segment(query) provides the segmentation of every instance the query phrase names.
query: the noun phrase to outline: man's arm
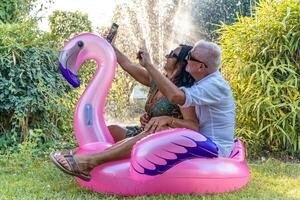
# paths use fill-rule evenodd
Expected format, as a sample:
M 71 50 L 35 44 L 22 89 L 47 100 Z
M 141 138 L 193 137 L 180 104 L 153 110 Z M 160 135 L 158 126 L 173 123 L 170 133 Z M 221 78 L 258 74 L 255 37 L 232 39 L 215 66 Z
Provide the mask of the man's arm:
M 185 98 L 185 93 L 181 90 L 172 82 L 167 78 L 160 73 L 151 63 L 148 64 L 144 66 L 147 70 L 152 78 L 156 84 L 159 90 L 162 94 L 166 96 L 169 101 L 174 104 L 183 105 L 185 102 L 186 96 Z
M 150 86 L 150 77 L 149 73 L 138 64 L 135 64 L 130 61 L 127 56 L 126 56 L 121 52 L 114 46 L 113 47 L 116 53 L 117 61 L 124 71 L 128 72 L 135 80 L 146 86 Z

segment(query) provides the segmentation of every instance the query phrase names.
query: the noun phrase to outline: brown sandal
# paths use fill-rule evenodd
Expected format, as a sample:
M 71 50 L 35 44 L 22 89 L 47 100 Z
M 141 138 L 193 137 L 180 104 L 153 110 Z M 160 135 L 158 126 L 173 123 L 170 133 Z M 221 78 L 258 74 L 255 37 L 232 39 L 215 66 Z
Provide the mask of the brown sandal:
M 70 175 L 75 176 L 86 181 L 90 181 L 91 180 L 91 176 L 90 175 L 80 171 L 78 166 L 75 160 L 73 155 L 71 154 L 64 154 L 61 152 L 53 152 L 50 154 L 50 158 L 55 165 L 61 170 L 65 173 Z M 64 157 L 64 158 L 67 162 L 70 168 L 70 170 L 66 168 L 58 161 L 56 156 L 57 156 L 60 155 Z

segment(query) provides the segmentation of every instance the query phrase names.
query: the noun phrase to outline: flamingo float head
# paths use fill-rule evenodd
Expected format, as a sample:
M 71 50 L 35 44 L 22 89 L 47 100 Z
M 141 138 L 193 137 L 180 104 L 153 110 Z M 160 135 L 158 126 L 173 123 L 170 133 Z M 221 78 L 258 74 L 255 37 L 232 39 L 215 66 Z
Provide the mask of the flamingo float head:
M 83 48 L 84 47 L 84 43 L 82 40 L 78 40 L 74 45 L 69 48 L 62 51 L 61 52 L 58 65 L 61 72 L 65 79 L 75 88 L 80 86 L 80 82 L 77 76 L 76 71 L 74 73 L 74 69 L 73 67 L 75 66 L 77 57 L 80 52 Z

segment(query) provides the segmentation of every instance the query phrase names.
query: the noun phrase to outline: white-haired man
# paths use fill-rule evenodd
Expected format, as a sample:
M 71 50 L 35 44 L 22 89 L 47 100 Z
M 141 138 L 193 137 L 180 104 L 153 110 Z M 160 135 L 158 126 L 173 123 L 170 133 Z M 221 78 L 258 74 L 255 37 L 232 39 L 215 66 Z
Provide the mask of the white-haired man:
M 218 68 L 221 62 L 221 50 L 216 43 L 200 40 L 194 46 L 187 57 L 187 62 L 188 62 L 186 70 L 191 74 L 196 81 L 194 85 L 189 88 L 183 87 L 179 88 L 161 74 L 152 64 L 148 52 L 145 50 L 139 50 L 140 58 L 140 64 L 147 69 L 159 89 L 173 104 L 177 104 L 184 107 L 194 106 L 200 127 L 200 132 L 212 140 L 217 145 L 219 156 L 225 157 L 229 156 L 233 146 L 235 118 L 235 106 L 232 93 L 230 87 L 218 71 Z M 154 118 L 150 120 L 147 126 L 150 127 L 157 123 Z M 173 123 L 180 123 L 180 119 L 173 119 Z

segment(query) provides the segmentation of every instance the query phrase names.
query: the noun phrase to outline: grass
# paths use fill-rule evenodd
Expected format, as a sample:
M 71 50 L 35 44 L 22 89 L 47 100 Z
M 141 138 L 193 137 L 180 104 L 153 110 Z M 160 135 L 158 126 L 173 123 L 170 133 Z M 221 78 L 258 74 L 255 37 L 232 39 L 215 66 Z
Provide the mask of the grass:
M 132 198 L 96 193 L 87 190 L 77 185 L 71 177 L 64 174 L 54 167 L 47 158 L 34 158 L 30 157 L 26 158 L 26 156 L 21 154 L 17 154 L 9 156 L 0 155 L 0 200 L 10 200 L 14 199 L 21 200 L 47 199 L 64 200 L 88 199 L 89 200 L 110 199 L 114 200 L 119 199 L 135 199 L 139 200 L 146 199 L 184 199 L 188 200 L 193 199 L 270 199 L 300 199 L 300 163 L 284 162 L 274 159 L 268 159 L 264 161 L 257 161 L 249 163 L 251 170 L 251 177 L 247 186 L 237 192 L 213 195 L 197 196 L 199 195 L 172 195 L 148 196 Z

